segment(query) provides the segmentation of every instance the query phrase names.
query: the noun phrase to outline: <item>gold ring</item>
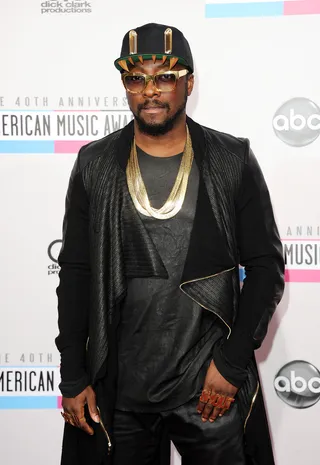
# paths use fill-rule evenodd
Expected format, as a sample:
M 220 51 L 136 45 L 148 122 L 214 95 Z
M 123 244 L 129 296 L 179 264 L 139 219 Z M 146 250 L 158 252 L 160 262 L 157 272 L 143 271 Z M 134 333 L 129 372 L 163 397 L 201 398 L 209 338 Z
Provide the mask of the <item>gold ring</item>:
M 234 402 L 234 398 L 224 395 L 215 393 L 217 394 L 212 394 L 210 397 L 210 405 L 221 409 L 228 410 L 233 402 Z
M 212 392 L 204 389 L 202 392 L 199 400 L 203 403 L 207 403 L 210 398 L 211 393 Z

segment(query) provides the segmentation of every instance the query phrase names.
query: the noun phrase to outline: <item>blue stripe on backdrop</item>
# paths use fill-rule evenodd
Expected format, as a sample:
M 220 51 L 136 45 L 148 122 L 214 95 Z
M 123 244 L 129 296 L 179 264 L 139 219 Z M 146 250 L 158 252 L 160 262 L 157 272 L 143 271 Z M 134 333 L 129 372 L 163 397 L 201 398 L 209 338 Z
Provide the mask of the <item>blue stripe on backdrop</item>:
M 57 409 L 57 396 L 0 396 L 0 409 Z
M 242 283 L 245 277 L 245 272 L 244 268 L 240 268 L 239 270 L 240 280 Z
M 284 1 L 278 1 L 276 2 L 262 2 L 248 3 L 244 2 L 242 3 L 228 3 L 210 4 L 206 4 L 205 13 L 205 18 L 216 18 L 239 17 L 252 17 L 275 16 L 280 16 L 284 14 Z
M 27 153 L 31 154 L 44 153 L 54 153 L 54 141 L 41 141 L 37 140 L 33 141 L 13 140 L 15 141 L 0 141 L 0 153 L 5 154 L 10 154 Z

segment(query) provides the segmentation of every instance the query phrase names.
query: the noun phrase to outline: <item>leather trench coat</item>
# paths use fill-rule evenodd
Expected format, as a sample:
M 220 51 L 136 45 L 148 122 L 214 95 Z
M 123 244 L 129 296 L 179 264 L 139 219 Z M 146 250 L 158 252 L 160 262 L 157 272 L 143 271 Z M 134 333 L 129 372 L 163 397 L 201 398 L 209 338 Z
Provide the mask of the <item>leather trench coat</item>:
M 264 339 L 270 319 L 282 295 L 284 284 L 284 264 L 281 244 L 274 220 L 269 196 L 262 173 L 246 139 L 239 139 L 199 125 L 188 117 L 187 122 L 200 175 L 196 212 L 180 288 L 207 311 L 214 312 L 224 323 L 226 340 L 231 333 L 241 305 L 259 309 L 253 337 L 254 348 L 258 348 Z M 80 150 L 71 175 L 66 202 L 63 243 L 59 258 L 61 269 L 58 290 L 59 312 L 66 312 L 68 299 L 61 298 L 68 292 L 65 283 L 65 276 L 72 276 L 77 283 L 77 270 L 73 263 L 65 238 L 68 233 L 69 204 L 75 176 L 80 176 L 88 199 L 87 207 L 90 255 L 86 282 L 91 295 L 88 304 L 88 335 L 84 362 L 90 385 L 94 386 L 101 415 L 101 425 L 89 421 L 96 433 L 92 437 L 69 425 L 65 424 L 61 465 L 108 465 L 112 463 L 112 416 L 116 393 L 117 365 L 117 343 L 116 332 L 119 320 L 121 302 L 126 294 L 126 280 L 135 277 L 167 277 L 167 272 L 134 206 L 127 187 L 125 171 L 133 136 L 133 121 L 124 128 L 100 140 L 90 143 Z M 270 465 L 274 463 L 267 421 L 254 356 L 248 366 L 248 376 L 237 395 L 243 420 L 248 465 Z M 249 224 L 241 226 L 246 232 L 239 231 L 239 214 L 238 199 L 244 195 L 247 171 L 254 180 L 259 226 L 255 224 L 256 218 L 251 218 Z M 170 464 L 169 438 L 163 437 L 161 465 Z M 246 267 L 245 293 L 239 291 L 239 263 Z M 79 280 L 79 290 L 84 288 L 83 281 Z

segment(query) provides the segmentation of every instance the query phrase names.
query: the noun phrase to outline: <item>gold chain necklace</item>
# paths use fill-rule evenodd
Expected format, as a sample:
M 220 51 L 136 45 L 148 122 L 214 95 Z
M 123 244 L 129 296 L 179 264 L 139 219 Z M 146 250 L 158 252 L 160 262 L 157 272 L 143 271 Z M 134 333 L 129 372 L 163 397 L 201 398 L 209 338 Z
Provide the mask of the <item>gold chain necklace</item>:
M 171 218 L 177 214 L 181 208 L 183 204 L 187 188 L 188 181 L 194 156 L 191 139 L 187 125 L 186 127 L 187 135 L 186 142 L 178 173 L 176 179 L 175 183 L 167 200 L 160 209 L 156 209 L 151 206 L 145 186 L 142 178 L 137 155 L 135 140 L 133 142 L 127 167 L 126 172 L 129 191 L 135 206 L 139 212 L 146 216 L 151 216 L 158 219 L 167 219 Z

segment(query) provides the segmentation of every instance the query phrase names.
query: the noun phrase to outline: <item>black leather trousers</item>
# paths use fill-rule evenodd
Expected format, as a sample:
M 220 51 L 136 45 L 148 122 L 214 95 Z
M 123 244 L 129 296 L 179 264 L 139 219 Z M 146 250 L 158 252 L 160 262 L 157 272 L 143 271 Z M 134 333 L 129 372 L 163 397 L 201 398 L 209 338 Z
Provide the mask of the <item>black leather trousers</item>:
M 161 443 L 164 434 L 168 435 L 181 455 L 182 465 L 246 465 L 243 443 L 243 425 L 238 414 L 237 401 L 233 404 L 228 412 L 213 423 L 208 422 L 202 422 L 201 417 L 196 410 L 198 396 L 187 403 L 177 408 L 156 414 L 128 412 L 116 410 L 114 420 L 114 438 L 115 444 L 113 465 L 161 465 Z

